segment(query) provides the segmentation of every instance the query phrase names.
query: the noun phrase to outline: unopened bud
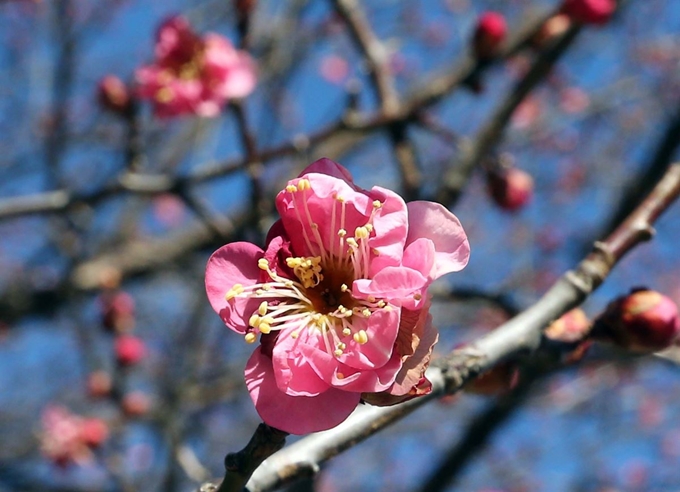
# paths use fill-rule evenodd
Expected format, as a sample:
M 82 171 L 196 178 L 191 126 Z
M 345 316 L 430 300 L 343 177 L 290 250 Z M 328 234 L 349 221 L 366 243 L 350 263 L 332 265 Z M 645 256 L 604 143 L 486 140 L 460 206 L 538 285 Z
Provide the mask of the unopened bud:
M 112 389 L 112 382 L 111 378 L 107 372 L 102 370 L 93 371 L 88 377 L 87 382 L 87 387 L 88 393 L 91 397 L 98 398 L 104 397 L 109 395 Z
M 657 351 L 669 347 L 676 339 L 680 330 L 680 322 L 677 305 L 669 298 L 654 290 L 635 290 L 628 295 L 619 298 L 610 303 L 604 313 L 597 319 L 593 334 L 599 338 L 603 338 L 633 352 L 646 353 Z
M 497 12 L 488 11 L 483 13 L 478 19 L 472 41 L 472 47 L 475 57 L 480 60 L 488 60 L 497 57 L 501 45 L 505 39 L 507 32 L 507 25 L 504 16 Z
M 129 331 L 134 327 L 135 307 L 134 299 L 128 294 L 119 290 L 118 292 L 105 292 L 100 298 L 100 303 L 102 314 L 102 323 L 106 329 L 120 333 Z
M 91 447 L 98 447 L 109 437 L 109 429 L 107 424 L 103 420 L 96 418 L 89 418 L 82 421 L 80 425 L 80 438 L 85 444 Z
M 147 354 L 146 346 L 142 340 L 132 335 L 121 335 L 116 338 L 115 343 L 115 352 L 118 363 L 124 366 L 129 366 L 139 363 Z
M 521 209 L 532 199 L 534 183 L 531 175 L 519 169 L 513 167 L 507 168 L 495 169 L 487 173 L 487 183 L 489 192 L 491 197 L 496 204 L 503 209 L 509 211 L 515 211 Z
M 613 14 L 616 8 L 616 4 L 615 0 L 564 0 L 560 10 L 563 13 L 567 15 L 576 22 L 584 24 L 590 24 L 601 25 L 606 24 Z
M 127 394 L 123 397 L 121 404 L 122 408 L 126 415 L 133 417 L 141 416 L 147 413 L 151 407 L 151 399 L 147 394 L 141 391 L 134 391 Z
M 101 79 L 98 85 L 98 101 L 104 108 L 118 114 L 125 114 L 130 110 L 131 102 L 130 92 L 124 82 L 116 76 L 112 75 L 107 75 Z

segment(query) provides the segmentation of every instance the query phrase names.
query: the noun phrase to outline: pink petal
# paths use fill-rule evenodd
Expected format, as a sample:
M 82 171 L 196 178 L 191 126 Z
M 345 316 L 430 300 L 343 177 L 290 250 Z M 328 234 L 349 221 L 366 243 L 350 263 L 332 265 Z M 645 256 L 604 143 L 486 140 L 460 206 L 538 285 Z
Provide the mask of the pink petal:
M 305 168 L 298 177 L 302 177 L 308 174 L 313 173 L 323 174 L 337 178 L 342 180 L 354 188 L 357 189 L 354 184 L 352 175 L 345 167 L 327 158 L 320 158 Z
M 291 240 L 292 250 L 297 256 L 320 256 L 322 250 L 329 251 L 332 243 L 336 253 L 339 249 L 338 231 L 342 226 L 349 234 L 353 235 L 355 228 L 366 224 L 373 208 L 367 195 L 356 192 L 347 182 L 322 174 L 311 173 L 304 176 L 311 184 L 311 190 L 290 193 L 284 190 L 277 195 L 276 205 L 285 229 Z M 341 222 L 341 215 L 342 204 L 333 197 L 337 196 L 345 200 L 345 221 Z M 319 242 L 312 228 L 313 222 L 318 225 Z M 290 180 L 290 184 L 296 185 L 300 179 Z M 333 221 L 333 209 L 335 209 L 335 221 Z
M 437 278 L 447 273 L 459 271 L 469 262 L 470 249 L 467 237 L 457 217 L 440 204 L 426 201 L 416 201 L 407 203 L 409 218 L 409 229 L 406 244 L 410 244 L 420 237 L 426 237 L 433 241 L 436 253 L 436 272 L 433 278 Z
M 256 284 L 260 271 L 257 265 L 258 259 L 262 257 L 263 251 L 253 244 L 246 242 L 234 242 L 226 245 L 217 250 L 209 259 L 206 268 L 206 290 L 210 304 L 230 328 L 240 333 L 245 333 L 249 316 L 259 306 L 259 301 L 255 299 L 237 297 L 228 302 L 224 299 L 226 294 L 236 283 L 244 286 Z
M 355 297 L 364 298 L 371 296 L 384 299 L 409 309 L 416 309 L 424 300 L 423 290 L 428 286 L 429 280 L 416 270 L 402 266 L 400 267 L 388 267 L 379 272 L 371 279 L 360 279 L 353 281 L 352 292 Z
M 407 246 L 404 252 L 402 263 L 403 266 L 417 271 L 422 275 L 430 280 L 434 278 L 436 273 L 436 254 L 432 240 L 425 238 L 418 238 Z
M 290 396 L 316 396 L 326 391 L 330 388 L 329 384 L 320 378 L 308 359 L 312 358 L 317 360 L 322 359 L 321 364 L 336 366 L 337 364 L 330 355 L 312 347 L 304 333 L 309 330 L 304 330 L 299 338 L 294 338 L 289 335 L 293 330 L 287 330 L 279 335 L 273 350 L 272 363 L 277 385 L 280 390 Z
M 288 396 L 278 389 L 274 376 L 271 359 L 261 353 L 262 348 L 258 347 L 247 362 L 245 373 L 246 385 L 259 415 L 266 424 L 286 432 L 299 435 L 329 429 L 336 426 L 347 418 L 358 404 L 360 399 L 360 393 L 348 392 L 332 388 L 322 394 L 313 397 L 297 396 Z
M 366 330 L 368 337 L 368 342 L 364 344 L 358 344 L 351 336 L 341 339 L 347 346 L 343 353 L 337 360 L 342 363 L 354 368 L 362 370 L 373 370 L 383 367 L 390 359 L 398 332 L 400 313 L 400 309 L 393 306 L 390 310 L 381 309 L 373 312 L 368 319 L 358 315 L 352 317 L 351 322 L 354 334 L 360 330 Z
M 375 370 L 361 370 L 339 363 L 335 357 L 324 352 L 322 356 L 319 351 L 308 345 L 301 345 L 300 350 L 306 357 L 310 365 L 326 383 L 336 388 L 352 392 L 372 392 L 383 391 L 392 385 L 401 367 L 402 363 L 399 356 L 394 354 L 386 364 Z
M 378 199 L 383 205 L 376 211 L 373 221 L 375 234 L 368 241 L 370 247 L 378 251 L 378 255 L 371 260 L 369 276 L 373 276 L 386 267 L 400 265 L 408 232 L 408 214 L 406 204 L 400 196 L 390 190 L 379 187 L 373 187 L 370 193 L 371 202 Z

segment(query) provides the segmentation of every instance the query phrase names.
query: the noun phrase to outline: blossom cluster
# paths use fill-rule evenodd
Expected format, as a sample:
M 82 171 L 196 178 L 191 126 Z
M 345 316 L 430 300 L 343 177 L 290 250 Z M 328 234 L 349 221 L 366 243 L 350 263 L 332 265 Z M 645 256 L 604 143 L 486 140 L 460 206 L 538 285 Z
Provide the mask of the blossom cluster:
M 398 194 L 377 186 L 368 191 L 357 187 L 347 169 L 325 158 L 313 163 L 277 195 L 276 206 L 281 217 L 269 231 L 264 250 L 246 241 L 227 244 L 212 254 L 206 269 L 206 288 L 210 303 L 229 328 L 244 336 L 246 343 L 260 342 L 245 367 L 246 384 L 260 417 L 269 425 L 297 435 L 330 428 L 343 421 L 362 400 L 377 405 L 388 405 L 430 392 L 431 385 L 424 375 L 438 334 L 431 321 L 427 288 L 437 277 L 463 269 L 469 258 L 469 243 L 459 220 L 441 204 L 423 201 L 406 203 Z
M 255 67 L 252 58 L 244 51 L 236 49 L 228 39 L 216 33 L 208 33 L 202 37 L 193 32 L 187 20 L 181 16 L 174 16 L 165 21 L 158 30 L 155 48 L 155 59 L 153 63 L 139 68 L 136 72 L 137 96 L 152 101 L 155 114 L 160 117 L 170 117 L 186 114 L 194 114 L 206 117 L 213 117 L 218 115 L 225 103 L 232 98 L 240 98 L 252 93 L 256 83 Z
M 54 405 L 46 408 L 42 415 L 42 432 L 40 436 L 42 452 L 55 463 L 63 466 L 73 463 L 83 464 L 92 460 L 92 450 L 107 440 L 109 432 L 108 426 L 103 420 L 95 418 L 85 418 L 70 412 L 64 407 Z

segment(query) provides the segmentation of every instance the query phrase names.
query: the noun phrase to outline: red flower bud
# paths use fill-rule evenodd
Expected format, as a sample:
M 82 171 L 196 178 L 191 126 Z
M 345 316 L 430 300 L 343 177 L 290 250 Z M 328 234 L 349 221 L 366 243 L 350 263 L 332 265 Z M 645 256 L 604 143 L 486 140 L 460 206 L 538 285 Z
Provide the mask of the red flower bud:
M 472 49 L 477 59 L 486 60 L 496 57 L 499 51 L 501 45 L 505 39 L 507 32 L 507 25 L 504 16 L 497 12 L 488 11 L 483 13 L 478 19 L 472 41 Z
M 524 206 L 532 199 L 533 193 L 533 178 L 528 173 L 516 168 L 505 168 L 507 169 L 494 170 L 487 173 L 487 183 L 489 192 L 495 203 L 503 209 L 509 211 L 515 211 L 520 209 Z
M 595 335 L 607 339 L 628 350 L 640 353 L 654 352 L 669 347 L 676 339 L 680 330 L 680 322 L 677 305 L 669 298 L 655 291 L 641 289 L 635 290 L 630 294 L 619 298 L 610 303 L 605 311 L 596 322 Z
M 134 299 L 127 293 L 120 291 L 112 293 L 105 293 L 100 298 L 100 302 L 102 314 L 102 323 L 109 331 L 123 332 L 131 330 L 134 326 L 135 304 Z
M 616 4 L 615 0 L 565 0 L 561 8 L 561 12 L 567 15 L 575 21 L 585 24 L 591 24 L 602 25 L 608 22 L 616 8 Z
M 124 82 L 119 78 L 113 75 L 107 75 L 101 79 L 98 85 L 98 101 L 104 108 L 115 113 L 124 114 L 130 110 L 131 102 L 130 92 Z
M 98 447 L 108 438 L 109 432 L 108 425 L 103 420 L 95 418 L 90 418 L 83 420 L 80 426 L 80 438 L 85 444 L 91 447 Z
M 146 346 L 142 340 L 132 335 L 121 335 L 116 338 L 115 343 L 115 352 L 117 361 L 124 366 L 134 365 L 146 356 Z
M 148 395 L 141 391 L 134 391 L 123 396 L 122 404 L 122 408 L 126 415 L 133 417 L 141 416 L 147 413 L 151 406 L 151 401 Z
M 112 387 L 112 383 L 111 378 L 107 372 L 102 370 L 92 372 L 88 377 L 87 384 L 88 393 L 91 397 L 98 398 L 107 396 L 110 394 Z

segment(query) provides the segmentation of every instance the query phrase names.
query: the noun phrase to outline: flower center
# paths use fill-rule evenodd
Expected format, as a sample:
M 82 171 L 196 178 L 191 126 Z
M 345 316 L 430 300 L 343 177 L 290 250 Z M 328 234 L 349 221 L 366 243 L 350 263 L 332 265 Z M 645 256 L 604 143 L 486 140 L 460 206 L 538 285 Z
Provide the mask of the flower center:
M 319 330 L 323 336 L 327 351 L 337 357 L 341 356 L 349 343 L 364 344 L 370 341 L 367 332 L 354 326 L 353 319 L 370 317 L 377 309 L 393 309 L 384 301 L 370 297 L 366 299 L 355 298 L 350 291 L 354 280 L 368 277 L 369 258 L 378 254 L 367 245 L 373 231 L 372 221 L 375 213 L 382 205 L 378 200 L 373 203 L 373 210 L 366 224 L 355 228 L 354 237 L 347 237 L 345 226 L 345 201 L 339 197 L 334 197 L 329 237 L 333 239 L 324 244 L 318 226 L 313 220 L 307 204 L 306 192 L 312 188 L 310 182 L 303 178 L 294 185 L 288 185 L 285 190 L 293 195 L 293 203 L 300 222 L 304 225 L 302 235 L 309 251 L 314 252 L 316 256 L 286 258 L 286 266 L 292 270 L 297 280 L 282 277 L 271 268 L 267 259 L 261 258 L 257 265 L 267 273 L 272 281 L 248 286 L 237 284 L 226 293 L 226 301 L 240 297 L 263 299 L 258 308 L 249 319 L 249 329 L 245 336 L 247 343 L 255 342 L 257 332 L 267 334 L 275 330 L 290 330 L 290 337 L 298 338 L 302 329 Z M 306 230 L 312 230 L 311 238 Z

